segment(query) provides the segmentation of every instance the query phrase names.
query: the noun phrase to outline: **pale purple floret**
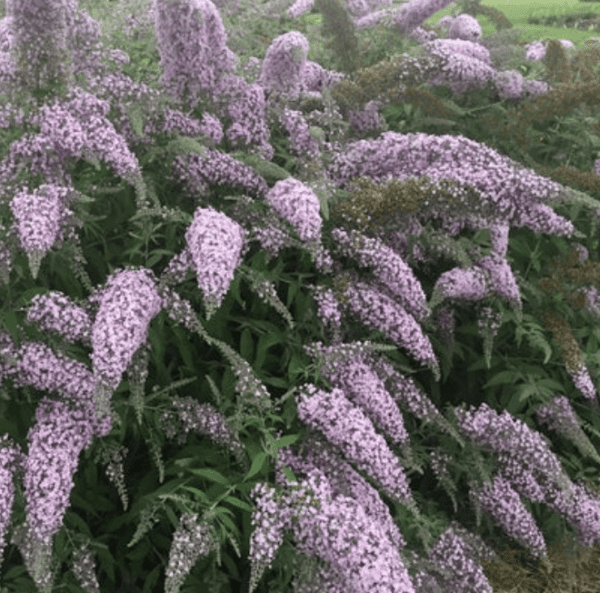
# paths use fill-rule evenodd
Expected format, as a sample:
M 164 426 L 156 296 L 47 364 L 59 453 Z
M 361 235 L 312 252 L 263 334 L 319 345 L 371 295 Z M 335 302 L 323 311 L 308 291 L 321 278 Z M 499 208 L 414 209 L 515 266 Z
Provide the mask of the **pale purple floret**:
M 48 542 L 61 526 L 65 512 L 69 505 L 69 495 L 74 485 L 73 476 L 77 468 L 79 455 L 92 441 L 95 432 L 83 410 L 72 409 L 65 403 L 44 397 L 40 402 L 36 410 L 36 423 L 28 432 L 29 449 L 25 465 L 25 472 L 23 480 L 26 503 L 27 523 L 37 539 Z
M 210 207 L 196 209 L 193 221 L 185 233 L 186 242 L 191 255 L 197 278 L 199 288 L 203 295 L 207 311 L 207 318 L 211 317 L 214 312 L 221 304 L 233 279 L 235 269 L 239 266 L 248 247 L 246 240 L 247 233 L 241 226 L 221 212 Z
M 69 342 L 81 341 L 91 345 L 91 318 L 85 310 L 72 302 L 67 296 L 60 292 L 52 291 L 46 294 L 35 295 L 27 311 L 27 322 L 36 324 L 40 330 L 56 332 Z
M 73 552 L 73 573 L 81 586 L 86 593 L 100 593 L 100 588 L 95 571 L 95 563 L 93 554 L 86 546 L 82 546 Z
M 577 417 L 568 399 L 564 396 L 555 396 L 552 401 L 542 405 L 536 409 L 536 416 L 540 422 L 547 425 L 552 430 L 556 431 L 565 438 L 570 439 L 579 449 L 584 454 L 594 457 L 598 455 L 594 447 L 587 437 L 581 427 L 580 421 Z
M 492 593 L 492 589 L 480 564 L 477 560 L 473 548 L 460 532 L 451 525 L 440 537 L 429 553 L 429 559 L 441 569 L 450 572 L 452 577 L 441 577 L 442 591 L 459 591 L 463 593 Z M 489 556 L 490 550 L 486 550 Z
M 286 220 L 292 224 L 303 241 L 315 241 L 320 240 L 322 223 L 320 212 L 320 202 L 316 194 L 306 185 L 292 176 L 284 180 L 277 181 L 273 187 L 266 193 L 266 201 Z
M 307 58 L 309 46 L 307 39 L 303 34 L 296 31 L 290 31 L 275 38 L 267 50 L 263 63 L 261 73 L 257 82 L 269 94 L 288 96 L 296 96 L 300 94 L 302 83 L 302 72 Z
M 346 299 L 345 307 L 353 314 L 359 318 L 362 323 L 371 330 L 382 331 L 388 339 L 408 350 L 416 360 L 430 367 L 435 374 L 439 373 L 439 365 L 431 343 L 418 322 L 387 294 L 375 288 L 370 284 L 356 280 L 350 284 L 343 294 Z
M 408 445 L 409 436 L 404 425 L 403 419 L 396 404 L 378 376 L 368 365 L 360 361 L 343 364 L 338 365 L 334 373 L 330 375 L 326 374 L 324 376 L 332 381 L 333 385 L 342 389 L 349 400 L 362 409 L 375 425 L 389 435 L 397 445 Z
M 342 390 L 335 388 L 329 394 L 309 384 L 304 386 L 304 391 L 298 395 L 298 416 L 305 423 L 324 434 L 328 440 L 341 449 L 347 457 L 375 479 L 397 500 L 402 502 L 412 498 L 407 479 L 397 457 L 393 455 L 383 437 L 376 432 L 372 423 L 364 413 L 347 399 Z
M 189 432 L 194 432 L 201 435 L 206 435 L 213 441 L 230 449 L 235 454 L 239 456 L 245 452 L 242 444 L 229 426 L 224 415 L 210 403 L 200 403 L 189 397 L 183 398 L 174 396 L 172 404 L 177 411 L 177 416 L 182 425 L 176 428 L 171 424 L 165 424 L 165 434 L 170 438 L 177 436 L 179 444 L 184 443 Z M 169 413 L 165 412 L 163 416 L 164 421 L 168 419 Z
M 206 147 L 204 151 L 205 156 L 195 153 L 189 153 L 176 158 L 173 165 L 173 173 L 184 185 L 184 192 L 194 198 L 199 194 L 203 195 L 208 191 L 210 186 L 224 184 L 239 185 L 255 196 L 262 197 L 266 194 L 269 188 L 265 180 L 251 167 L 235 159 L 226 153 L 211 149 Z
M 493 480 L 492 484 L 483 486 L 479 488 L 473 488 L 469 493 L 474 505 L 477 498 L 483 511 L 491 514 L 495 521 L 508 535 L 531 549 L 534 555 L 539 558 L 547 556 L 547 549 L 543 536 L 530 513 L 526 509 L 518 494 L 502 476 L 496 476 Z
M 586 367 L 582 366 L 579 370 L 575 371 L 570 368 L 567 364 L 566 368 L 574 383 L 577 388 L 583 395 L 590 402 L 597 408 L 599 404 L 596 389 L 592 380 Z
M 397 550 L 389 540 L 378 523 L 373 521 L 361 506 L 351 499 L 341 495 L 334 497 L 328 479 L 319 469 L 312 469 L 304 483 L 314 495 L 319 508 L 305 507 L 292 526 L 296 547 L 300 552 L 309 556 L 317 556 L 325 560 L 345 583 L 347 587 L 361 593 L 415 593 L 414 586 Z
M 88 300 L 98 303 L 99 308 L 92 327 L 92 349 L 91 358 L 94 375 L 107 387 L 114 391 L 119 384 L 122 374 L 126 369 L 136 351 L 147 339 L 149 322 L 161 311 L 161 300 L 149 271 L 145 269 L 137 270 L 116 270 L 100 292 Z
M 5 536 L 10 524 L 12 510 L 15 492 L 13 477 L 19 468 L 23 468 L 26 460 L 25 456 L 6 434 L 0 437 L 0 563 L 1 561 L 5 544 Z
M 291 522 L 292 510 L 282 504 L 275 490 L 267 484 L 257 483 L 249 494 L 254 501 L 256 506 L 251 518 L 253 529 L 250 539 L 249 554 L 251 565 L 251 576 L 249 588 L 250 593 L 254 590 L 265 569 L 270 568 L 283 541 L 284 530 L 290 528 Z
M 434 294 L 438 293 L 446 299 L 452 299 L 464 301 L 481 301 L 489 292 L 487 280 L 485 272 L 481 269 L 477 267 L 466 269 L 456 267 L 440 275 L 434 287 Z
M 320 158 L 320 149 L 319 144 L 311 135 L 311 129 L 300 111 L 284 108 L 282 113 L 279 117 L 279 121 L 285 129 L 289 135 L 290 148 L 295 155 L 315 159 Z
M 522 309 L 522 302 L 519 287 L 510 265 L 505 258 L 491 254 L 480 259 L 475 262 L 475 267 L 483 270 L 488 273 L 489 289 L 514 306 Z
M 178 525 L 174 533 L 169 554 L 169 562 L 165 574 L 165 593 L 178 593 L 185 579 L 199 558 L 208 555 L 216 543 L 209 524 L 197 522 L 197 515 L 190 513 L 185 513 L 180 517 Z
M 69 189 L 54 185 L 44 184 L 32 192 L 26 191 L 21 191 L 11 200 L 10 207 L 16 222 L 22 247 L 29 254 L 36 253 L 40 255 L 46 254 L 61 236 L 62 226 L 65 220 L 73 212 L 66 207 L 66 198 L 71 193 Z
M 342 229 L 337 228 L 332 230 L 332 236 L 336 241 L 335 248 L 341 251 L 344 255 L 355 256 L 362 266 L 369 266 L 373 268 L 373 275 L 397 297 L 401 305 L 419 321 L 426 319 L 431 313 L 427 306 L 427 298 L 423 289 L 410 267 L 403 261 L 401 257 L 379 239 L 367 237 L 356 231 L 347 232 Z
M 500 98 L 500 99 L 515 98 L 520 98 L 523 92 L 524 79 L 522 74 L 515 70 L 508 70 L 496 73 L 494 80 L 495 86 Z
M 536 502 L 540 502 L 546 499 L 546 494 L 557 485 L 571 493 L 570 481 L 564 472 L 559 461 L 549 448 L 550 443 L 546 437 L 530 428 L 522 421 L 513 417 L 506 411 L 499 414 L 489 407 L 486 403 L 482 403 L 479 410 L 473 411 L 454 408 L 461 432 L 479 446 L 490 447 L 497 452 L 503 476 L 511 482 L 511 486 L 521 494 Z
M 210 0 L 160 0 L 156 3 L 155 24 L 160 60 L 162 68 L 161 83 L 176 97 L 183 100 L 192 107 L 199 101 L 211 101 L 222 86 L 222 77 L 226 74 L 233 74 L 235 67 L 235 54 L 226 46 L 227 34 L 218 10 Z
M 329 442 L 316 433 L 312 433 L 303 441 L 300 455 L 296 455 L 288 448 L 281 449 L 278 454 L 278 460 L 276 472 L 276 483 L 283 485 L 289 485 L 289 481 L 281 469 L 281 464 L 289 467 L 297 477 L 301 474 L 307 475 L 312 468 L 317 468 L 327 475 L 331 485 L 332 491 L 335 496 L 342 494 L 359 502 L 371 518 L 382 526 L 390 540 L 396 547 L 403 548 L 406 544 L 387 506 L 383 501 L 377 489 L 372 486 L 347 462 L 343 458 L 340 451 Z
M 461 14 L 451 20 L 448 29 L 448 38 L 466 40 L 476 42 L 480 41 L 482 37 L 482 29 L 477 19 L 468 14 Z

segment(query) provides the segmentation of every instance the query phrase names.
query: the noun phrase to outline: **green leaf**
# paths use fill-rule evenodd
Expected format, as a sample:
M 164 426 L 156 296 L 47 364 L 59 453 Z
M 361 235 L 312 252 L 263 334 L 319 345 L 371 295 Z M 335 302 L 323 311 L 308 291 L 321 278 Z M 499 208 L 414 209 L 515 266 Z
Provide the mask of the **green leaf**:
M 246 511 L 251 512 L 253 511 L 253 508 L 247 503 L 237 498 L 230 496 L 229 496 L 224 499 L 225 502 L 228 502 L 234 506 Z
M 248 473 L 244 478 L 244 482 L 250 478 L 258 473 L 263 467 L 267 457 L 266 453 L 260 451 L 253 460 L 251 467 Z
M 276 441 L 275 444 L 278 448 L 279 449 L 297 442 L 300 437 L 300 435 L 286 435 Z
M 162 566 L 159 564 L 157 564 L 150 573 L 145 577 L 145 581 L 142 593 L 149 593 L 157 589 L 154 588 L 158 580 L 161 569 L 162 571 Z
M 225 478 L 221 473 L 213 469 L 207 468 L 203 468 L 201 469 L 189 469 L 188 471 L 193 474 L 203 477 L 218 483 L 228 486 L 230 485 L 230 481 Z
M 511 385 L 515 383 L 519 376 L 512 370 L 506 370 L 508 371 L 503 371 L 497 374 L 489 381 L 483 386 L 483 390 L 493 386 L 502 385 Z
M 208 504 L 209 500 L 205 493 L 198 489 L 193 487 L 187 486 L 183 486 L 182 489 L 191 492 L 196 495 L 199 499 L 201 501 L 206 504 Z
M 249 362 L 253 360 L 254 345 L 253 344 L 252 334 L 248 328 L 244 328 L 242 331 L 240 341 L 240 354 L 245 360 Z
M 289 467 L 283 465 L 282 470 L 286 477 L 292 482 L 298 482 L 297 478 L 293 472 Z

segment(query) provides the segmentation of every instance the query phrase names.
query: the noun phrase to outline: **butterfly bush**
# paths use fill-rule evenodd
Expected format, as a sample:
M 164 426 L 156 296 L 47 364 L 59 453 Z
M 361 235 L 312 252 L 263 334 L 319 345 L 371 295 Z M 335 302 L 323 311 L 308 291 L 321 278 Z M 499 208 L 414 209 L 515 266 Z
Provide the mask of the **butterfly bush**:
M 246 232 L 242 227 L 222 213 L 211 208 L 198 208 L 194 214 L 194 219 L 185 234 L 186 241 L 191 254 L 198 281 L 198 286 L 203 295 L 207 310 L 208 320 L 220 305 L 233 279 L 234 272 L 241 262 L 248 247 L 245 243 Z
M 267 93 L 288 96 L 296 96 L 300 93 L 302 72 L 306 61 L 309 47 L 308 41 L 304 35 L 295 31 L 291 31 L 275 38 L 267 50 L 258 83 Z
M 210 532 L 210 526 L 205 523 L 198 524 L 196 515 L 189 513 L 181 515 L 178 526 L 174 534 L 169 555 L 169 563 L 166 570 L 165 593 L 177 593 L 182 585 L 185 578 L 200 557 L 205 556 L 215 547 L 214 535 Z
M 427 305 L 427 297 L 411 268 L 393 250 L 388 247 L 379 239 L 366 237 L 355 231 L 348 233 L 341 229 L 333 229 L 331 234 L 336 243 L 336 249 L 348 256 L 355 256 L 362 266 L 369 266 L 373 268 L 374 276 L 393 293 L 403 307 L 420 322 L 426 319 L 431 313 Z
M 412 498 L 406 477 L 396 457 L 392 454 L 383 438 L 375 432 L 373 425 L 364 412 L 350 402 L 341 389 L 335 388 L 331 393 L 327 393 L 309 384 L 303 393 L 299 395 L 298 412 L 300 419 L 321 432 L 334 444 L 342 449 L 347 457 L 355 462 L 364 471 L 369 473 L 397 500 L 402 502 Z
M 491 484 L 479 489 L 475 488 L 469 493 L 472 500 L 476 499 L 481 508 L 492 515 L 494 519 L 508 535 L 531 549 L 533 554 L 538 557 L 547 557 L 547 548 L 542 535 L 533 518 L 524 506 L 519 496 L 502 477 L 496 476 Z
M 334 384 L 331 394 L 307 384 L 297 400 L 299 418 L 330 441 L 315 436 L 301 457 L 280 450 L 280 459 L 304 475 L 316 505 L 299 504 L 298 491 L 283 498 L 259 483 L 252 493 L 258 500 L 250 549 L 253 589 L 261 568 L 271 565 L 286 528 L 292 530 L 298 551 L 323 560 L 316 586 L 342 582 L 346 589 L 365 591 L 416 591 L 397 550 L 405 544 L 377 490 L 361 477 L 343 456 L 381 483 L 398 502 L 411 503 L 411 492 L 400 464 L 374 426 L 381 428 L 398 444 L 409 440 L 394 399 L 418 418 L 450 426 L 412 381 L 396 372 L 384 357 L 356 358 L 332 364 L 329 376 Z M 123 372 L 144 345 L 150 320 L 165 306 L 170 317 L 196 332 L 200 326 L 190 303 L 156 282 L 148 270 L 116 271 L 83 308 L 56 292 L 34 299 L 27 320 L 73 340 L 90 340 L 93 371 L 41 344 L 5 345 L 0 372 L 18 385 L 58 392 L 62 400 L 41 399 L 29 437 L 29 454 L 24 460 L 29 539 L 37 539 L 37 554 L 62 524 L 80 453 L 94 437 L 109 434 L 112 416 L 97 417 L 92 406 L 98 378 L 114 391 Z M 307 64 L 307 39 L 296 31 L 276 38 L 267 53 L 257 85 L 248 85 L 232 74 L 236 56 L 225 46 L 226 36 L 219 12 L 210 0 L 157 1 L 154 15 L 165 88 L 174 90 L 178 102 L 205 102 L 215 114 L 203 113 L 203 126 L 177 109 L 154 110 L 154 122 L 144 133 L 179 131 L 192 136 L 203 134 L 217 144 L 225 137 L 236 146 L 258 145 L 263 155 L 273 155 L 264 118 L 267 100 L 278 93 L 319 92 L 336 76 Z M 385 133 L 375 141 L 350 142 L 329 170 L 338 183 L 345 184 L 358 172 L 378 180 L 434 173 L 435 179 L 450 178 L 475 186 L 495 210 L 493 216 L 465 218 L 491 227 L 494 255 L 477 260 L 472 270 L 454 270 L 437 285 L 445 296 L 457 300 L 482 300 L 492 289 L 508 300 L 520 303 L 518 288 L 506 259 L 509 226 L 515 223 L 543 232 L 570 235 L 574 227 L 543 204 L 561 189 L 478 144 L 459 137 Z M 68 196 L 67 159 L 98 155 L 133 184 L 140 182 L 140 168 L 127 145 L 140 137 L 123 116 L 114 128 L 106 118 L 110 103 L 118 98 L 150 103 L 151 92 L 120 75 L 103 73 L 94 54 L 97 26 L 71 3 L 59 20 L 65 35 L 60 51 L 71 50 L 75 72 L 84 72 L 94 92 L 105 92 L 106 101 L 80 92 L 69 104 L 44 106 L 34 121 L 41 133 L 27 137 L 0 167 L 0 180 L 15 180 L 20 162 L 30 160 L 32 170 L 49 176 L 39 192 L 55 187 Z M 519 495 L 547 502 L 578 527 L 581 541 L 593 542 L 600 532 L 600 505 L 579 484 L 570 484 L 542 439 L 504 413 L 499 419 L 483 406 L 477 414 L 457 411 L 463 433 L 498 452 L 502 469 L 491 490 L 481 489 L 480 502 L 512 535 L 528 542 L 543 554 L 545 544 L 517 503 Z M 418 324 L 428 313 L 421 290 L 401 258 L 378 239 L 363 238 L 363 244 L 348 251 L 373 268 L 374 282 L 353 282 L 347 293 L 347 307 L 369 327 L 382 330 L 440 373 L 432 347 Z M 247 248 L 247 235 L 264 239 L 273 234 L 271 247 L 288 239 L 282 229 L 270 226 L 261 234 L 214 210 L 198 208 L 186 233 L 187 248 L 173 260 L 161 280 L 181 281 L 189 267 L 194 269 L 210 315 L 220 305 Z M 235 181 L 265 198 L 275 212 L 295 227 L 302 241 L 319 242 L 321 234 L 320 200 L 308 185 L 289 177 L 269 189 L 263 178 L 225 153 L 207 149 L 197 160 L 179 161 L 179 174 L 203 194 L 214 183 Z M 450 528 L 429 552 L 444 577 L 419 572 L 418 584 L 442 582 L 442 590 L 490 591 L 465 534 Z M 453 19 L 445 43 L 427 40 L 446 60 L 444 77 L 458 89 L 490 76 L 488 53 L 475 43 L 480 35 L 469 18 Z M 167 587 L 176 590 L 199 556 L 208 552 L 207 531 L 195 523 L 197 515 L 183 515 L 174 538 L 167 573 Z M 240 445 L 222 416 L 209 406 L 192 406 L 175 400 L 182 423 L 241 453 Z M 418 25 L 449 2 L 412 0 L 392 15 L 396 28 L 426 40 Z M 323 289 L 318 297 L 321 318 L 339 325 L 341 313 L 336 293 Z M 287 111 L 290 135 L 307 145 L 307 122 Z M 367 132 L 379 106 L 375 102 L 355 114 L 355 128 Z M 235 368 L 239 390 L 255 387 L 248 366 Z M 443 309 L 437 326 L 451 338 L 453 331 L 452 309 Z M 368 16 L 374 5 L 353 0 L 348 6 L 356 17 Z M 455 235 L 466 221 L 447 213 L 443 222 Z M 21 189 L 13 214 L 19 220 L 19 209 L 34 190 Z M 588 375 L 577 373 L 576 384 L 589 393 Z M 346 250 L 352 235 L 340 232 L 334 236 Z M 290 13 L 298 15 L 311 5 L 297 1 Z M 58 237 L 57 208 L 48 221 Z M 29 567 L 32 550 L 24 546 L 21 553 Z M 499 510 L 494 493 L 499 493 L 508 510 Z M 218 117 L 234 120 L 225 133 Z M 553 480 L 572 489 L 570 495 L 558 490 Z M 323 249 L 319 266 L 333 263 Z M 83 585 L 97 589 L 87 571 Z M 128 56 L 111 54 L 119 66 Z M 15 72 L 7 58 L 4 75 Z
M 137 270 L 126 269 L 113 273 L 99 293 L 89 298 L 90 302 L 98 303 L 98 311 L 91 329 L 93 351 L 91 355 L 92 366 L 94 375 L 102 385 L 112 391 L 117 387 L 122 375 L 136 350 L 146 341 L 149 322 L 161 311 L 161 299 L 155 287 L 155 282 L 147 269 Z M 100 396 L 99 413 L 106 414 L 104 396 Z
M 0 437 L 0 551 L 0 560 L 2 559 L 5 543 L 5 536 L 9 526 L 12 510 L 15 492 L 13 476 L 19 468 L 24 468 L 26 457 L 6 434 Z
M 85 309 L 72 302 L 70 298 L 58 291 L 51 291 L 44 294 L 36 295 L 27 309 L 27 315 L 26 320 L 30 323 L 35 323 L 40 330 L 46 332 L 53 332 L 72 343 L 79 341 L 91 346 L 91 329 L 92 322 L 89 314 Z
M 210 0 L 158 0 L 156 4 L 155 23 L 162 73 L 160 81 L 177 98 L 184 99 L 187 92 L 187 99 L 193 105 L 200 101 L 211 101 L 221 85 L 221 80 L 224 75 L 233 73 L 236 65 L 236 56 L 226 45 L 227 35 L 219 11 Z
M 370 485 L 342 456 L 341 451 L 316 433 L 312 433 L 302 445 L 301 455 L 296 455 L 288 448 L 279 451 L 276 473 L 276 484 L 286 484 L 287 480 L 281 469 L 281 465 L 288 467 L 297 475 L 301 473 L 306 475 L 311 468 L 317 468 L 328 476 L 332 490 L 335 496 L 340 494 L 357 500 L 371 518 L 382 526 L 390 540 L 397 548 L 404 548 L 406 544 L 402 535 L 394 521 L 388 507 L 383 501 L 377 489 Z
M 543 405 L 537 407 L 535 414 L 539 422 L 546 425 L 574 443 L 584 455 L 588 455 L 594 457 L 598 456 L 597 452 L 583 431 L 579 421 L 568 399 L 564 396 L 556 396 L 549 402 Z
M 362 507 L 352 499 L 343 495 L 333 496 L 331 485 L 325 474 L 317 469 L 311 469 L 303 483 L 314 496 L 317 508 L 312 505 L 303 505 L 303 510 L 292 524 L 292 530 L 298 551 L 310 556 L 318 556 L 330 565 L 324 576 L 335 576 L 342 579 L 347 586 L 352 586 L 358 591 L 415 592 L 410 577 L 397 550 L 386 536 L 381 526 L 371 520 Z
M 37 271 L 41 257 L 47 253 L 62 233 L 64 218 L 74 213 L 65 206 L 65 198 L 70 193 L 69 189 L 52 185 L 44 184 L 32 193 L 25 191 L 18 192 L 9 204 L 18 228 L 21 246 L 35 263 L 31 265 L 33 278 L 37 278 Z
M 277 181 L 273 187 L 266 193 L 266 200 L 280 215 L 293 225 L 302 241 L 315 241 L 320 240 L 322 222 L 320 214 L 320 203 L 318 197 L 306 185 L 291 177 L 284 180 Z

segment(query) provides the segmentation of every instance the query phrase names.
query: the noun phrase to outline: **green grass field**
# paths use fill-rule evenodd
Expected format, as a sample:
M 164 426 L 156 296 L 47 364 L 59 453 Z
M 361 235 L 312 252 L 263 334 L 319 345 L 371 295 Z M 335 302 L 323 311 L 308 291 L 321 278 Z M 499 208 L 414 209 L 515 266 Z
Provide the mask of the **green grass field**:
M 545 26 L 528 24 L 528 18 L 536 17 L 563 16 L 573 14 L 583 14 L 591 12 L 600 15 L 600 2 L 583 2 L 576 0 L 564 0 L 559 2 L 554 0 L 538 0 L 534 2 L 530 0 L 483 0 L 480 5 L 494 8 L 501 11 L 514 25 L 527 30 L 521 40 L 529 42 L 549 37 L 559 39 L 567 39 L 578 45 L 593 37 L 600 37 L 600 33 L 596 31 L 583 31 L 569 28 Z M 488 16 L 478 15 L 477 18 L 481 25 L 484 37 L 496 33 L 496 27 Z M 442 17 L 455 12 L 458 4 L 453 3 L 430 18 L 425 24 L 435 26 Z

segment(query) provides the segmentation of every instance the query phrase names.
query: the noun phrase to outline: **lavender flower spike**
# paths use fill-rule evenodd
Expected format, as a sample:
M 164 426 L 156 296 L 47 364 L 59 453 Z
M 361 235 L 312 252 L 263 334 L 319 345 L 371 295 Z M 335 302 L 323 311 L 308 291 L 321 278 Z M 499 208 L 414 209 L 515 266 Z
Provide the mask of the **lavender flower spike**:
M 396 456 L 392 453 L 383 437 L 376 432 L 372 423 L 362 410 L 351 403 L 345 396 L 341 389 L 335 388 L 330 393 L 320 390 L 313 385 L 309 384 L 303 386 L 298 398 L 298 417 L 311 427 L 325 435 L 330 442 L 340 448 L 349 459 L 379 482 L 397 501 L 404 502 L 411 500 L 412 496 L 406 476 Z
M 234 272 L 242 260 L 244 254 L 249 247 L 245 241 L 247 233 L 241 226 L 222 213 L 211 207 L 207 209 L 198 208 L 194 214 L 194 220 L 186 232 L 185 236 L 197 275 L 198 285 L 204 296 L 207 313 L 208 320 L 220 305 L 233 279 Z
M 92 342 L 93 350 L 91 357 L 94 376 L 100 381 L 105 389 L 115 390 L 135 351 L 146 341 L 149 322 L 161 311 L 161 299 L 156 289 L 154 279 L 150 277 L 151 272 L 145 269 L 115 271 L 99 294 L 93 296 L 88 300 L 99 302 L 99 309 L 92 328 Z M 105 415 L 106 410 L 104 401 L 99 409 L 101 417 Z

